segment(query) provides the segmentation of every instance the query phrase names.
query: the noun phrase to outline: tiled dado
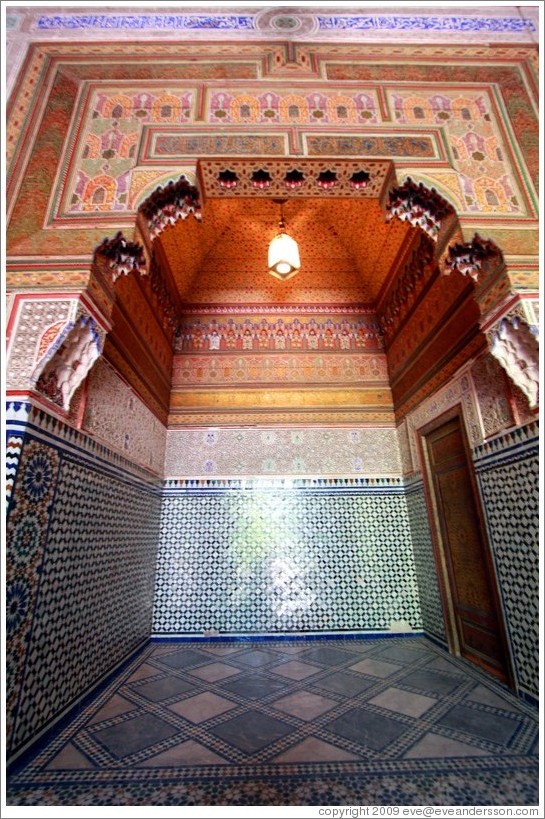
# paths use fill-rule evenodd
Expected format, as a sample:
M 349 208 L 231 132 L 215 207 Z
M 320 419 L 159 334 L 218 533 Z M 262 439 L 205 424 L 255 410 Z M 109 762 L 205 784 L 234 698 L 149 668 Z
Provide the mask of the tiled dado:
M 528 425 L 498 436 L 475 449 L 475 468 L 482 496 L 488 534 L 492 549 L 503 605 L 518 689 L 522 693 L 537 698 L 539 689 L 539 514 L 539 425 L 535 422 Z
M 406 496 L 420 600 L 424 632 L 438 642 L 446 646 L 446 637 L 442 605 L 438 581 L 423 483 L 421 475 L 417 475 L 411 480 L 406 480 Z
M 120 458 L 78 432 L 28 406 L 11 409 L 12 416 L 20 414 L 20 455 L 13 481 L 6 528 L 6 728 L 8 757 L 19 752 L 149 636 L 153 602 L 154 574 L 161 501 L 160 489 L 150 478 L 122 466 Z M 11 417 L 12 432 L 17 431 L 17 421 Z
M 158 634 L 273 634 L 294 632 L 401 631 L 421 630 L 422 625 L 406 500 L 398 479 L 374 484 L 363 479 L 360 486 L 326 486 L 303 481 L 278 483 L 254 480 L 244 489 L 239 481 L 216 481 L 212 487 L 196 486 L 182 488 L 169 480 L 163 502 L 157 567 L 153 633 Z

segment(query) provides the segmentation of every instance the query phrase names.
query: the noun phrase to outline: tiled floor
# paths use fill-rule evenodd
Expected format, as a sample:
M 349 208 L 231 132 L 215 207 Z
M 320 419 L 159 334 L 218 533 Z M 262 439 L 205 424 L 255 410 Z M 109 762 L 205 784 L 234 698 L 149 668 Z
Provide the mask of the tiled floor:
M 532 805 L 538 804 L 537 717 L 535 710 L 465 662 L 451 657 L 421 637 L 388 639 L 253 642 L 153 642 L 27 765 L 10 776 L 7 805 Z

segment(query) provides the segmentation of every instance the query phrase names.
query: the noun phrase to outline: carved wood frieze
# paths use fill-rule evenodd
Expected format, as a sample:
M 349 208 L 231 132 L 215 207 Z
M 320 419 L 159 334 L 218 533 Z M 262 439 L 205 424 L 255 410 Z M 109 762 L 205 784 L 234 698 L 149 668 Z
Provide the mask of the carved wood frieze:
M 429 278 L 432 269 L 430 266 L 433 261 L 433 246 L 430 239 L 422 232 L 416 243 L 394 281 L 380 307 L 378 314 L 378 320 L 387 346 L 396 334 L 403 321 L 418 298 Z

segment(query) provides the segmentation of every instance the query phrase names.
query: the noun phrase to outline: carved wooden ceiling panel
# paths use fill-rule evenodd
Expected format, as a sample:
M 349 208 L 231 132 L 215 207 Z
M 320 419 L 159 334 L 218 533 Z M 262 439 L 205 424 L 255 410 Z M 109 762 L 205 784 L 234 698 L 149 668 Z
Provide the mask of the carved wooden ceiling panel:
M 158 257 L 168 267 L 182 299 L 187 304 L 225 304 L 236 305 L 274 303 L 297 304 L 306 303 L 374 305 L 412 229 L 398 220 L 386 222 L 379 200 L 375 198 L 288 198 L 284 208 L 287 230 L 299 243 L 302 268 L 293 279 L 282 283 L 267 273 L 267 248 L 278 227 L 280 207 L 272 198 L 207 198 L 200 223 L 191 216 L 164 230 L 155 242 L 159 246 Z

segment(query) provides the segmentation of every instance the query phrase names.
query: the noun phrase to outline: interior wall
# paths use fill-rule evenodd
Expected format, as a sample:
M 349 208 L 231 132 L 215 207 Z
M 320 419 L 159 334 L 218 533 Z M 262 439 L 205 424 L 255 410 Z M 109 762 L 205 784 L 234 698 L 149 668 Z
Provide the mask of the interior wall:
M 82 432 L 77 411 L 64 422 L 38 411 L 9 430 L 8 585 L 8 753 L 16 753 L 151 632 L 156 543 L 160 543 L 154 630 L 238 629 L 258 622 L 261 629 L 388 629 L 401 620 L 442 640 L 435 576 L 415 449 L 418 425 L 460 400 L 473 446 L 523 420 L 493 388 L 474 394 L 477 373 L 452 374 L 459 365 L 455 343 L 448 376 L 421 368 L 406 376 L 403 363 L 426 345 L 426 325 L 437 312 L 420 307 L 418 332 L 407 331 L 394 350 L 397 397 L 407 399 L 396 448 L 389 383 L 372 385 L 363 427 L 330 403 L 319 423 L 310 428 L 308 406 L 292 407 L 292 420 L 301 430 L 238 427 L 234 416 L 218 437 L 214 407 L 198 428 L 170 431 L 163 507 L 158 477 L 165 453 L 165 421 L 169 410 L 171 343 L 146 284 L 122 278 L 106 352 L 109 366 L 91 370 Z M 538 175 L 536 51 L 532 38 L 514 49 L 509 30 L 499 41 L 485 19 L 481 29 L 457 32 L 458 45 L 450 51 L 442 30 L 426 45 L 408 42 L 408 29 L 389 30 L 398 43 L 362 42 L 362 31 L 336 31 L 342 41 L 305 42 L 295 42 L 271 25 L 250 42 L 245 31 L 231 32 L 239 42 L 209 42 L 221 31 L 160 31 L 144 31 L 130 14 L 126 30 L 91 31 L 91 17 L 65 22 L 57 12 L 40 29 L 36 11 L 20 8 L 10 15 L 20 74 L 9 66 L 13 90 L 7 124 L 9 226 L 7 233 L 7 264 L 10 288 L 43 294 L 85 289 L 94 247 L 121 227 L 130 239 L 138 203 L 176 173 L 194 177 L 197 158 L 211 154 L 269 156 L 377 156 L 394 161 L 399 183 L 410 176 L 438 189 L 455 207 L 466 239 L 483 230 L 506 254 L 513 288 L 536 289 L 537 220 L 534 181 Z M 534 691 L 532 628 L 515 575 L 536 581 L 537 505 L 526 504 L 536 466 L 529 456 L 516 463 L 483 461 L 482 489 L 521 690 Z M 299 481 L 315 471 L 327 482 L 274 487 L 259 482 L 246 489 L 237 480 L 285 474 Z M 43 329 L 62 319 L 69 305 L 43 315 Z M 21 332 L 25 353 L 33 361 L 36 346 Z M 417 378 L 428 392 L 415 397 L 410 391 Z M 194 584 L 186 559 L 190 553 L 198 568 Z M 478 378 L 489 386 L 496 376 L 481 370 Z M 400 488 L 401 473 L 409 477 L 407 499 Z M 29 390 L 15 371 L 14 389 Z M 248 594 L 251 577 L 258 583 L 255 597 Z M 349 392 L 340 372 L 338 392 Z M 209 593 L 208 609 L 196 591 Z M 214 570 L 219 553 L 223 572 Z M 175 417 L 183 423 L 186 406 Z
M 500 590 L 517 687 L 520 692 L 537 699 L 539 695 L 539 491 L 539 431 L 537 421 L 493 437 L 475 449 L 475 467 L 485 512 L 486 524 Z
M 26 405 L 27 419 L 8 422 L 13 455 L 12 485 L 6 523 L 7 693 L 7 756 L 14 757 L 143 642 L 150 634 L 161 497 L 157 480 L 147 471 L 59 419 Z M 21 418 L 23 414 L 19 403 L 16 414 Z
M 169 482 L 162 509 L 153 628 L 155 634 L 263 634 L 325 632 L 408 632 L 421 629 L 421 619 L 406 502 L 400 478 L 374 481 L 362 479 L 269 480 L 265 479 Z
M 407 499 L 424 631 L 435 640 L 447 645 L 435 557 L 418 450 L 419 429 L 456 405 L 461 408 L 478 484 L 495 574 L 494 579 L 501 599 L 516 689 L 522 695 L 537 699 L 539 688 L 538 657 L 539 653 L 538 626 L 539 577 L 538 428 L 535 412 L 529 410 L 527 401 L 515 385 L 498 371 L 498 365 L 487 352 L 457 372 L 455 377 L 415 408 L 398 428 L 398 438 L 407 494 Z

